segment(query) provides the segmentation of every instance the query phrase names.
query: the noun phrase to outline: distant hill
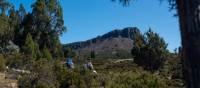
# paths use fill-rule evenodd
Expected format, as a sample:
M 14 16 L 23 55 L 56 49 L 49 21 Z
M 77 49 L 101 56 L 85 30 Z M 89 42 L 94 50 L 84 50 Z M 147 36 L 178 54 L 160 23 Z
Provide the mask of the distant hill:
M 82 56 L 89 56 L 92 50 L 93 51 L 94 51 L 96 55 L 97 58 L 131 58 L 131 50 L 133 46 L 133 38 L 135 33 L 139 31 L 139 29 L 135 27 L 126 27 L 128 28 L 121 29 L 117 29 L 107 33 L 101 36 L 96 36 L 98 37 L 94 38 L 84 41 L 77 42 L 66 44 L 65 43 L 64 48 L 69 47 L 73 49 L 76 53 Z

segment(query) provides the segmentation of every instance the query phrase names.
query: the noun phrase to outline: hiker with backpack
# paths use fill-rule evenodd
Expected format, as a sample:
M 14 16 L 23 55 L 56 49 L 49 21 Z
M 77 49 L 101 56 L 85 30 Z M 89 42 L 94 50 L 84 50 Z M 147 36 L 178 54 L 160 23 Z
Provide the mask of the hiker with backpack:
M 68 59 L 67 57 L 66 63 L 67 67 L 71 69 L 74 69 L 74 65 L 73 61 L 71 57 L 69 57 Z
M 90 70 L 94 72 L 96 75 L 97 73 L 94 69 L 92 62 L 90 58 L 88 58 L 84 64 L 84 69 L 86 70 Z

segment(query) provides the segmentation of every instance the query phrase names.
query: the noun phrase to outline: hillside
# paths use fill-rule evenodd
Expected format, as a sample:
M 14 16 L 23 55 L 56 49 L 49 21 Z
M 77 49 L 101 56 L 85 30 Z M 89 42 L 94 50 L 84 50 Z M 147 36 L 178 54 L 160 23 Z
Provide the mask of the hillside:
M 93 51 L 94 51 L 96 55 L 97 58 L 130 58 L 131 56 L 131 50 L 133 46 L 133 38 L 135 33 L 138 32 L 139 29 L 135 27 L 126 27 L 128 28 L 121 29 L 117 29 L 100 36 L 84 41 L 77 42 L 71 43 L 64 45 L 64 49 L 66 49 L 66 47 L 70 47 L 71 48 L 78 54 L 82 56 L 88 56 L 92 50 Z

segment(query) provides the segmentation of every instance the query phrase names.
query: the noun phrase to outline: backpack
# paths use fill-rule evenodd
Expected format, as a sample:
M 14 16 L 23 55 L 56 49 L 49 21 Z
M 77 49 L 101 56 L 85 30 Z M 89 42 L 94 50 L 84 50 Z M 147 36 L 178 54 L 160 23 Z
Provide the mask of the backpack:
M 66 62 L 66 65 L 70 68 L 74 68 L 74 64 L 73 63 L 72 58 L 68 58 Z

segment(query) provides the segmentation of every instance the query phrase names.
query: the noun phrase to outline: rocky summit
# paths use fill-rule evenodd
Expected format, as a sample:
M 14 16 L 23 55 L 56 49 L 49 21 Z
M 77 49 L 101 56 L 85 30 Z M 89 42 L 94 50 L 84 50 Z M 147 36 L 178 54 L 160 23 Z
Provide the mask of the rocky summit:
M 95 52 L 97 58 L 131 58 L 131 50 L 133 46 L 133 38 L 135 33 L 139 31 L 139 29 L 135 27 L 126 27 L 128 28 L 120 29 L 116 29 L 105 34 L 100 36 L 98 36 L 95 38 L 90 39 L 85 41 L 76 42 L 67 44 L 64 45 L 64 48 L 69 47 L 73 49 L 76 53 L 82 56 L 89 56 L 92 51 Z

